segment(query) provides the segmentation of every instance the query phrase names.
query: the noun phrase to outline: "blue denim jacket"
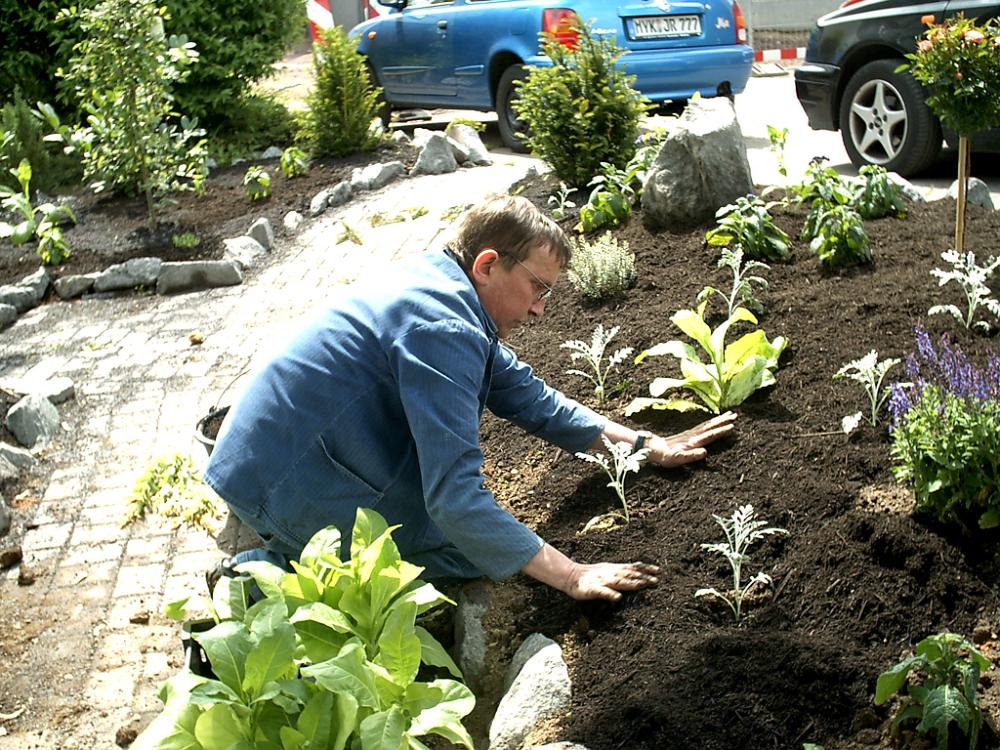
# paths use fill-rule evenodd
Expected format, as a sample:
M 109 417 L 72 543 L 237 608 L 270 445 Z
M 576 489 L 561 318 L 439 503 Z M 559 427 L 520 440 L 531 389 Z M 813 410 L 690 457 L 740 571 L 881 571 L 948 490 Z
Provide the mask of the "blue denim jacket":
M 568 451 L 586 450 L 600 435 L 606 420 L 546 385 L 497 338 L 495 325 L 482 306 L 472 284 L 450 251 L 435 251 L 403 263 L 402 271 L 378 282 L 378 286 L 339 302 L 299 335 L 255 377 L 228 416 L 208 464 L 204 479 L 242 519 L 266 536 L 271 547 L 295 556 L 316 530 L 333 523 L 349 538 L 357 507 L 372 507 L 393 524 L 403 524 L 393 535 L 404 557 L 427 567 L 425 577 L 487 575 L 497 580 L 515 573 L 540 550 L 543 540 L 499 506 L 484 484 L 478 429 L 483 408 Z

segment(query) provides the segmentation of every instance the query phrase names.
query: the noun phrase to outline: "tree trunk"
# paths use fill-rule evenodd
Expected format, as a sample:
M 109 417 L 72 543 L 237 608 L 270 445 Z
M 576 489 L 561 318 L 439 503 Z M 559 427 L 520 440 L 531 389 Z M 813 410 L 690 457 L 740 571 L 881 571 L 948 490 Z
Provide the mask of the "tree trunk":
M 964 241 L 966 217 L 967 195 L 967 187 L 970 165 L 969 142 L 967 136 L 959 136 L 958 173 L 958 190 L 956 210 L 955 245 L 954 250 L 959 253 L 964 252 Z

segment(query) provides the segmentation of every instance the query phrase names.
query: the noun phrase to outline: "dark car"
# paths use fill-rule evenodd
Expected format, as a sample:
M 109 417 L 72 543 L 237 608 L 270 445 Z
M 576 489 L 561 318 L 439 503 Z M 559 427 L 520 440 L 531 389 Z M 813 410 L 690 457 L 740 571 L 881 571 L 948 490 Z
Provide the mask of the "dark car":
M 526 151 L 519 135 L 523 128 L 511 106 L 516 94 L 514 82 L 525 77 L 525 67 L 552 64 L 541 52 L 539 33 L 547 31 L 568 47 L 576 44 L 578 23 L 590 23 L 595 36 L 610 37 L 627 52 L 617 64 L 635 78 L 635 88 L 656 104 L 685 102 L 693 96 L 731 96 L 743 91 L 751 73 L 753 58 L 742 11 L 736 0 L 479 0 L 377 0 L 392 11 L 354 27 L 350 33 L 359 43 L 359 51 L 366 55 L 389 108 L 413 107 L 471 109 L 497 112 L 500 132 L 506 144 L 514 150 Z
M 848 156 L 856 166 L 875 164 L 905 176 L 921 172 L 937 159 L 945 139 L 951 147 L 957 144 L 957 135 L 943 127 L 926 103 L 926 90 L 906 71 L 897 72 L 898 67 L 907 62 L 904 55 L 915 51 L 917 40 L 927 27 L 925 19 L 932 16 L 935 24 L 960 14 L 982 21 L 1000 16 L 1000 3 L 977 0 L 939 0 L 935 2 L 908 2 L 904 0 L 848 0 L 839 9 L 820 17 L 809 35 L 804 64 L 795 70 L 796 93 L 813 130 L 840 130 Z M 972 137 L 972 150 L 1000 152 L 1000 128 L 994 128 Z

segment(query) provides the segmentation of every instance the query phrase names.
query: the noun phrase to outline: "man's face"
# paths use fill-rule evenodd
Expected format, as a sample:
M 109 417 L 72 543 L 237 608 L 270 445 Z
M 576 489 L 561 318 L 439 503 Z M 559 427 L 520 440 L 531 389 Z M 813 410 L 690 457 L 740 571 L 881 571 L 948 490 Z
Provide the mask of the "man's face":
M 497 326 L 500 338 L 505 338 L 516 328 L 528 321 L 530 317 L 539 317 L 543 314 L 546 302 L 545 297 L 554 285 L 561 269 L 557 256 L 545 246 L 532 249 L 523 261 L 512 263 L 509 267 L 501 261 L 502 256 L 498 249 L 486 248 L 477 259 L 473 274 L 479 296 L 485 309 Z

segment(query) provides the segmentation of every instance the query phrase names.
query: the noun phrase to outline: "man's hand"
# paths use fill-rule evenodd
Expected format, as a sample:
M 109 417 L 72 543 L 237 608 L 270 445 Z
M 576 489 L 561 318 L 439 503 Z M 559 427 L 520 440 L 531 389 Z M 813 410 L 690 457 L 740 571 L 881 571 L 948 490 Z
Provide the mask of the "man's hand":
M 726 412 L 681 433 L 665 437 L 655 436 L 647 440 L 646 447 L 652 449 L 647 460 L 652 463 L 666 467 L 675 467 L 702 459 L 708 454 L 704 446 L 727 435 L 732 432 L 737 415 L 732 412 Z
M 633 591 L 657 584 L 660 570 L 657 566 L 645 563 L 638 562 L 625 564 L 607 563 L 585 564 L 574 563 L 566 582 L 563 591 L 576 600 L 601 599 L 616 601 L 621 600 L 623 591 Z

